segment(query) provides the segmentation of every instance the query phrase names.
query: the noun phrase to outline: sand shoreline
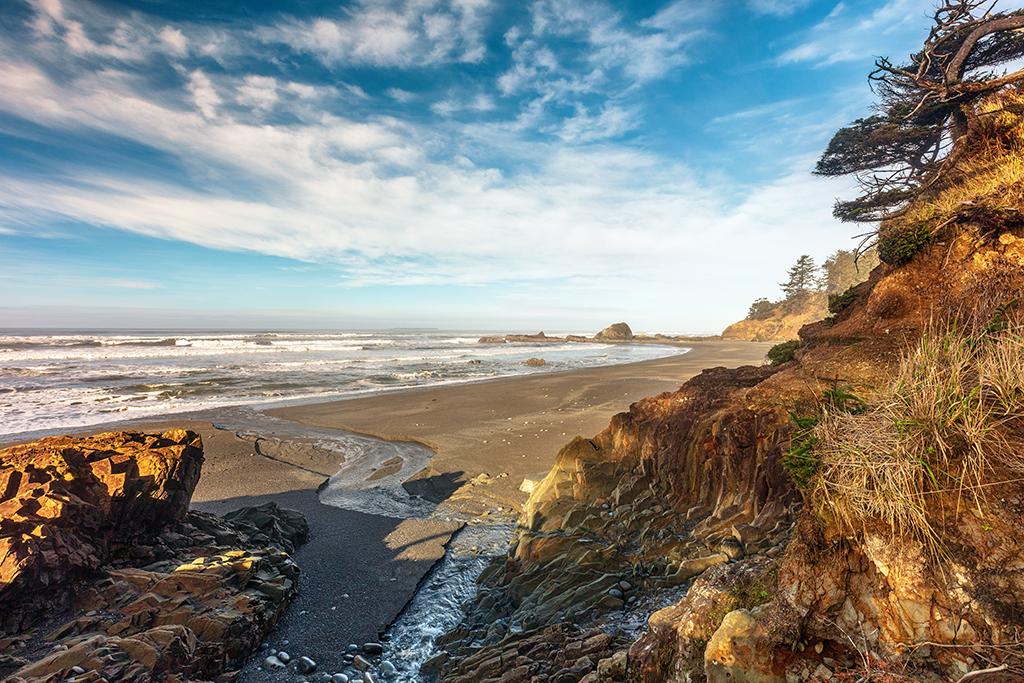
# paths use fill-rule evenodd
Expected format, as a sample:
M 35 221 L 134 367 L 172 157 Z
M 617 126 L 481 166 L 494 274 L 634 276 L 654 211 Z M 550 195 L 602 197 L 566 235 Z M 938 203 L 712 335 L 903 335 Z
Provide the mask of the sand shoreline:
M 342 669 L 341 654 L 347 644 L 376 640 L 412 597 L 464 521 L 511 520 L 527 497 L 519 488 L 524 479 L 538 480 L 546 474 L 562 445 L 578 435 L 591 436 L 605 427 L 612 415 L 643 397 L 674 389 L 706 367 L 760 363 L 771 344 L 714 341 L 687 343 L 688 353 L 632 363 L 489 379 L 477 382 L 438 385 L 253 411 L 236 407 L 139 420 L 101 427 L 154 430 L 185 426 L 202 434 L 206 453 L 203 473 L 192 501 L 196 508 L 218 513 L 271 500 L 304 513 L 311 525 L 311 540 L 294 557 L 302 570 L 299 596 L 267 641 L 268 646 L 315 658 L 327 671 Z M 406 492 L 439 504 L 430 519 L 405 519 L 321 504 L 318 492 L 350 456 L 317 444 L 318 437 L 337 429 L 391 442 L 414 442 L 434 450 L 425 467 L 402 484 Z M 366 480 L 387 479 L 400 470 L 391 454 L 367 470 Z M 244 680 L 270 680 L 257 667 L 262 658 L 256 656 L 244 672 Z M 281 435 L 266 432 L 277 423 L 289 426 Z M 244 429 L 247 414 L 265 418 Z

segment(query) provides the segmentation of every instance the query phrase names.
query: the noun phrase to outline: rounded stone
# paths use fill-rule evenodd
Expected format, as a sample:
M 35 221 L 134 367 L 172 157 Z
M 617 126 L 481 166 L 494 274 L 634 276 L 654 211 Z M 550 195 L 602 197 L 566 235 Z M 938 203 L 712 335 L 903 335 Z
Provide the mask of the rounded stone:
M 622 599 L 624 595 L 621 589 L 616 588 L 612 588 L 607 591 L 609 595 L 615 598 Z
M 277 655 L 271 655 L 266 657 L 264 661 L 264 665 L 269 669 L 281 669 L 285 668 L 285 664 Z
M 297 661 L 296 667 L 299 672 L 303 674 L 308 674 L 314 672 L 317 666 L 316 662 L 307 656 L 302 656 Z
M 383 653 L 383 646 L 379 643 L 373 642 L 363 644 L 363 652 L 374 657 Z
M 385 661 L 381 663 L 379 669 L 380 673 L 385 676 L 392 676 L 397 673 L 397 669 L 394 664 L 389 661 Z
M 332 683 L 349 683 L 349 678 L 346 674 L 342 673 L 336 673 L 331 676 Z
M 289 663 L 291 659 L 290 655 L 285 651 L 279 651 L 276 656 L 279 660 L 285 664 Z

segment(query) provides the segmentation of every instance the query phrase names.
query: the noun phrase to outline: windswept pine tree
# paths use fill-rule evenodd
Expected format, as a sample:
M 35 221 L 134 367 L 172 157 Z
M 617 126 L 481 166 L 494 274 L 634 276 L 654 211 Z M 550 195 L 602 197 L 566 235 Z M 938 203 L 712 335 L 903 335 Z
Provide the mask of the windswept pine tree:
M 919 195 L 936 191 L 966 155 L 972 134 L 997 112 L 977 105 L 994 94 L 1024 81 L 1024 68 L 1006 68 L 1024 56 L 1024 10 L 997 12 L 994 0 L 946 0 L 935 10 L 933 26 L 920 51 L 910 56 L 909 63 L 897 64 L 884 57 L 878 60 L 869 78 L 879 98 L 875 114 L 857 120 L 837 132 L 818 163 L 816 173 L 827 176 L 855 175 L 862 190 L 859 197 L 836 202 L 834 214 L 843 221 L 874 222 L 901 216 Z

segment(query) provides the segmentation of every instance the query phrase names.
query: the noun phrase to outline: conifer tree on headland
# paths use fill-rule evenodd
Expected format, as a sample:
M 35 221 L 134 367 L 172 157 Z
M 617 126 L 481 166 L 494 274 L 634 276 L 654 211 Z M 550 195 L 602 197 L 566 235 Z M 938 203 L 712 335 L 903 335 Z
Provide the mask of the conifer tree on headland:
M 920 51 L 910 56 L 910 63 L 898 65 L 885 58 L 878 59 L 869 78 L 879 99 L 874 115 L 857 120 L 837 132 L 816 167 L 816 173 L 827 176 L 855 175 L 861 187 L 860 197 L 835 203 L 834 216 L 845 221 L 873 222 L 902 215 L 915 197 L 933 188 L 953 169 L 964 154 L 967 140 L 986 114 L 976 108 L 979 101 L 1005 88 L 1024 82 L 1024 68 L 998 70 L 1024 56 L 1024 10 L 997 13 L 998 0 L 944 0 L 936 7 L 933 26 Z
M 803 304 L 817 290 L 818 282 L 818 268 L 811 256 L 806 254 L 800 256 L 794 265 L 789 269 L 787 282 L 781 284 L 785 297 L 785 303 L 790 307 L 796 307 Z

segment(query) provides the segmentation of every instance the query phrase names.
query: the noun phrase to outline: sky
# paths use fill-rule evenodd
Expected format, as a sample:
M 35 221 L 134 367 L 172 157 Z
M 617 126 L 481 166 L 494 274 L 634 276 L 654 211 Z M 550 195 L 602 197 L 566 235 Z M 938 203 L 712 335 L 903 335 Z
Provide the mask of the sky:
M 619 319 L 647 332 L 717 333 L 760 296 L 776 297 L 788 266 L 805 252 L 820 261 L 836 249 L 853 247 L 864 226 L 841 225 L 830 216 L 835 198 L 854 192 L 851 180 L 814 177 L 813 165 L 835 130 L 868 110 L 873 99 L 865 77 L 877 55 L 902 60 L 928 33 L 930 0 L 679 0 L 664 2 L 606 2 L 602 0 L 201 0 L 5 0 L 0 26 L 0 327 L 251 328 L 379 329 L 401 327 L 490 330 L 593 331 Z

